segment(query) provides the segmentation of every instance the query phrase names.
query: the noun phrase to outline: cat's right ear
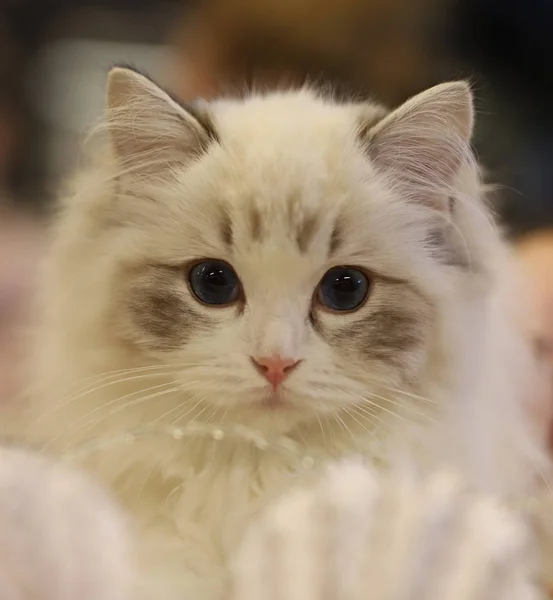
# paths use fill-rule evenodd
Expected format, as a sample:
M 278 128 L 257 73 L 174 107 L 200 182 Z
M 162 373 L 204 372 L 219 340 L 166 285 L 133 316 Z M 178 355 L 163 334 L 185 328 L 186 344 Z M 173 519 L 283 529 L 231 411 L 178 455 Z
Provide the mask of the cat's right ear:
M 470 146 L 473 124 L 473 101 L 470 88 L 466 82 L 458 81 L 438 85 L 412 98 L 373 126 L 361 128 L 362 138 L 368 155 L 377 169 L 386 174 L 389 180 L 404 197 L 440 210 L 447 209 L 450 195 L 460 168 L 471 156 Z
M 110 138 L 115 155 L 121 163 L 122 168 L 148 175 L 163 175 L 174 165 L 181 165 L 203 153 L 216 137 L 213 129 L 207 120 L 180 105 L 158 86 L 145 76 L 129 68 L 115 67 L 109 73 L 107 89 L 107 120 Z

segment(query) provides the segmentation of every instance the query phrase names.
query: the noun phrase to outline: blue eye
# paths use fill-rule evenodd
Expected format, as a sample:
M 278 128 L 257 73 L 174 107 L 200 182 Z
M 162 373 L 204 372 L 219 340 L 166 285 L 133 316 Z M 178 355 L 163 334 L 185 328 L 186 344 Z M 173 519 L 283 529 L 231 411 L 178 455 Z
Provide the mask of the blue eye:
M 191 270 L 189 276 L 189 282 L 190 288 L 197 299 L 206 304 L 213 305 L 225 305 L 231 303 L 238 299 L 240 288 L 239 280 L 233 269 L 227 263 L 217 260 L 206 260 L 195 265 Z
M 365 300 L 368 294 L 370 286 L 369 280 L 363 272 L 357 269 L 349 267 L 339 266 L 331 269 L 326 273 L 319 284 L 318 293 L 318 298 L 320 303 L 327 308 L 336 311 L 351 311 L 360 307 Z

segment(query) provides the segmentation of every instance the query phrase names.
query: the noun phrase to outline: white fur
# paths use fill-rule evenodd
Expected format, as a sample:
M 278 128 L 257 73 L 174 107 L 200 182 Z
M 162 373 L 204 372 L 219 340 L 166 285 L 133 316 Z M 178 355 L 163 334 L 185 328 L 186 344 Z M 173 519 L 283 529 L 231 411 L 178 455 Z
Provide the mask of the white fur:
M 516 497 L 531 491 L 538 453 L 524 428 L 522 398 L 528 351 L 516 333 L 499 287 L 510 260 L 483 202 L 480 181 L 468 147 L 472 119 L 470 93 L 465 84 L 449 84 L 427 92 L 369 134 L 366 150 L 358 138 L 361 117 L 379 112 L 369 106 L 340 105 L 305 90 L 219 102 L 207 107 L 221 140 L 199 155 L 187 155 L 202 134 L 196 121 L 150 82 L 126 70 L 112 72 L 107 131 L 112 139 L 66 197 L 45 271 L 42 319 L 37 333 L 31 408 L 25 434 L 43 441 L 48 451 L 71 455 L 87 440 L 116 438 L 129 431 L 208 421 L 215 426 L 247 425 L 271 440 L 283 433 L 319 463 L 357 451 L 389 463 L 409 456 L 425 469 L 450 464 L 478 489 Z M 140 536 L 141 587 L 145 598 L 218 598 L 226 587 L 226 565 L 252 516 L 289 485 L 299 462 L 291 455 L 230 439 L 175 440 L 169 435 L 144 436 L 134 443 L 118 442 L 92 452 L 81 462 L 108 484 L 132 513 Z M 334 264 L 353 264 L 408 283 L 433 313 L 420 345 L 403 359 L 400 370 L 379 361 L 366 362 L 326 343 L 307 322 L 309 308 L 318 279 Z M 121 307 L 129 294 L 124 281 L 146 263 L 179 264 L 202 257 L 227 258 L 241 277 L 247 296 L 247 309 L 239 319 L 233 309 L 215 309 L 194 304 L 184 280 L 180 294 L 211 324 L 176 351 L 164 352 L 148 349 L 149 340 Z M 256 405 L 267 393 L 265 383 L 252 368 L 248 357 L 278 352 L 305 360 L 287 384 L 292 409 L 268 411 Z M 282 201 L 296 194 L 292 218 L 299 222 L 311 208 L 321 216 L 319 228 L 307 252 L 300 254 L 290 239 L 288 207 Z M 442 264 L 426 240 L 429 229 L 448 225 L 452 251 L 464 256 L 465 267 Z M 358 314 L 368 315 L 390 305 L 414 309 L 412 303 L 381 285 Z M 349 220 L 344 242 L 331 263 L 327 257 L 328 242 L 336 215 L 342 210 Z M 248 240 L 248 209 L 253 204 L 270 227 L 261 244 Z M 234 248 L 230 257 L 218 234 L 221 200 L 234 224 Z M 360 316 L 322 313 L 316 313 L 324 329 L 333 332 Z M 444 207 L 448 196 L 455 196 L 455 219 Z M 437 152 L 443 168 L 432 168 Z M 397 165 L 389 158 L 399 149 Z
M 233 597 L 240 600 L 262 599 L 267 597 L 291 600 L 314 600 L 331 597 L 354 600 L 394 598 L 426 600 L 442 598 L 461 600 L 489 598 L 518 600 L 543 597 L 536 580 L 536 563 L 526 524 L 493 498 L 472 496 L 458 479 L 449 472 L 438 472 L 421 482 L 387 473 L 379 473 L 359 463 L 350 462 L 336 465 L 315 485 L 302 487 L 275 504 L 250 530 L 233 564 Z
M 3 449 L 0 453 L 0 595 L 3 600 L 72 600 L 79 597 L 85 600 L 129 600 L 133 597 L 131 587 L 135 576 L 132 569 L 131 541 L 126 519 L 110 497 L 95 483 L 77 473 L 23 450 Z

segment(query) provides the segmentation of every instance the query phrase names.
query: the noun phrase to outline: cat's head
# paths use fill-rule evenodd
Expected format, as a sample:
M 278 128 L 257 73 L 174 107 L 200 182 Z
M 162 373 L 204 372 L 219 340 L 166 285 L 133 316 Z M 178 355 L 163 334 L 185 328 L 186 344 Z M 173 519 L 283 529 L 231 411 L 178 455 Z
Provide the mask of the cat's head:
M 183 107 L 142 74 L 116 67 L 109 76 L 107 123 L 111 147 L 109 193 L 86 203 L 87 216 L 96 220 L 86 235 L 87 260 L 99 265 L 94 281 L 109 285 L 108 300 L 97 304 L 115 342 L 145 365 L 157 362 L 174 366 L 175 380 L 182 383 L 182 398 L 198 404 L 204 415 L 254 425 L 276 423 L 283 430 L 300 421 L 329 419 L 348 411 L 360 420 L 377 423 L 379 411 L 394 411 L 402 390 L 415 390 L 419 381 L 438 367 L 445 306 L 454 300 L 473 252 L 469 220 L 488 222 L 482 208 L 463 195 L 477 193 L 477 177 L 469 149 L 473 115 L 470 88 L 463 82 L 443 84 L 423 93 L 389 114 L 372 104 L 339 104 L 307 90 L 259 95 L 246 99 Z

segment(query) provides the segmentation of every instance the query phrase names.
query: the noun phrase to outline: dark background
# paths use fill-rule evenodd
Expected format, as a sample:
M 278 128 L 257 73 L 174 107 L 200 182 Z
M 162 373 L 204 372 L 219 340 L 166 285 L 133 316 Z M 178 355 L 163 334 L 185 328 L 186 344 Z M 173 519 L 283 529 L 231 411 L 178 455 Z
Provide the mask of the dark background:
M 432 58 L 422 83 L 453 77 L 469 77 L 473 82 L 478 98 L 479 118 L 475 144 L 489 179 L 501 184 L 498 208 L 514 234 L 553 223 L 553 80 L 553 0 L 444 0 L 443 4 L 429 14 L 420 43 L 432 45 Z M 44 118 L 39 103 L 55 102 L 45 95 L 40 77 L 54 81 L 55 77 L 43 65 L 41 57 L 59 40 L 94 40 L 96 44 L 111 41 L 146 44 L 153 47 L 167 43 L 169 33 L 177 20 L 184 20 L 201 5 L 201 0 L 193 2 L 131 0 L 47 1 L 0 0 L 0 187 L 2 195 L 13 205 L 40 209 L 48 206 L 63 168 L 51 166 L 56 125 Z M 83 129 L 89 125 L 84 119 Z

